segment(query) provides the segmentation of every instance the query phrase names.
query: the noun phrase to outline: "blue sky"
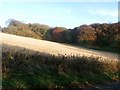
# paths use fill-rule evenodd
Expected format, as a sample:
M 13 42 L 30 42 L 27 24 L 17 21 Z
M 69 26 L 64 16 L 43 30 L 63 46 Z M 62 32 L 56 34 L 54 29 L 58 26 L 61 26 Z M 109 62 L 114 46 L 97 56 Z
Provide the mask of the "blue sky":
M 1 13 L 0 14 L 0 26 L 5 26 L 5 22 L 9 19 L 15 19 L 21 21 L 25 23 L 36 23 L 45 24 L 51 26 L 51 27 L 60 26 L 68 28 L 73 28 L 79 26 L 83 24 L 101 23 L 113 23 L 118 21 L 118 3 L 116 2 L 79 2 L 33 2 L 35 3 L 27 2 L 23 2 L 25 3 L 19 2 L 7 2 L 9 3 L 2 2 L 4 3 L 0 3 L 0 9 Z

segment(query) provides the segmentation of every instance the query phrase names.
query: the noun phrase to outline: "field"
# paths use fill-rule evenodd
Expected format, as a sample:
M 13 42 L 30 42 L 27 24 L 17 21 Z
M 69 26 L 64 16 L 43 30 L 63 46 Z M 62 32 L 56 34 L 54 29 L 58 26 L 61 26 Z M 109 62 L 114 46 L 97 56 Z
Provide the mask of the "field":
M 0 3 L 1 14 L 0 23 L 0 89 L 5 90 L 27 89 L 34 90 L 34 89 L 39 90 L 43 89 L 52 90 L 57 90 L 55 89 L 62 90 L 120 90 L 120 20 L 118 20 L 120 8 L 120 3 L 116 2 L 103 2 L 72 2 L 68 0 L 65 2 L 61 1 L 45 2 L 37 2 L 34 0 L 34 2 L 23 2 L 20 0 L 20 2 L 12 2 Z
M 99 84 L 111 82 L 119 82 L 120 80 L 120 62 L 118 59 L 117 54 L 114 54 L 106 52 L 81 48 L 76 47 L 65 44 L 46 41 L 28 38 L 13 35 L 5 34 L 0 33 L 0 35 L 2 35 L 2 57 L 3 86 L 4 89 L 7 88 L 47 88 L 51 89 L 58 88 L 62 89 L 79 88 L 90 90 L 101 90 L 101 87 L 96 86 Z M 117 87 L 113 89 L 115 90 L 120 88 L 118 87 L 117 89 Z M 108 88 L 107 90 L 114 90 L 109 88 Z
M 2 43 L 5 44 L 12 46 L 16 47 L 14 46 L 16 46 L 28 49 L 35 51 L 45 52 L 47 53 L 56 55 L 60 54 L 73 55 L 71 54 L 78 55 L 83 56 L 83 55 L 88 57 L 92 56 L 105 58 L 106 59 L 118 60 L 118 55 L 116 54 L 105 52 L 100 51 L 96 50 L 87 49 L 73 46 L 68 44 L 58 43 L 47 41 L 43 40 L 39 40 L 30 38 L 24 37 L 13 35 L 2 33 L 0 33 L 0 34 L 2 37 Z M 5 49 L 9 51 L 10 48 L 12 50 L 12 48 L 13 47 L 9 48 L 5 47 L 8 49 Z M 13 49 L 18 50 L 19 52 L 18 48 L 15 49 L 15 48 Z

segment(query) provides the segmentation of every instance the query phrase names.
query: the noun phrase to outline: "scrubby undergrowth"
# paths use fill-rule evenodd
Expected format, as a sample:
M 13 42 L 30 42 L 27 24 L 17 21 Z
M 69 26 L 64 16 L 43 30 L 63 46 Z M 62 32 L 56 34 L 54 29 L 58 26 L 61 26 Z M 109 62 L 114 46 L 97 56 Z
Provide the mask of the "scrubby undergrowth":
M 43 87 L 50 88 L 88 88 L 95 84 L 100 83 L 116 80 L 120 80 L 120 63 L 119 61 L 101 60 L 99 59 L 101 58 L 88 57 L 90 58 L 83 56 L 83 57 L 71 55 L 73 56 L 70 56 L 62 55 L 56 56 L 44 53 L 36 52 L 36 54 L 32 55 L 29 54 L 24 51 L 22 53 L 13 51 L 11 52 L 4 52 L 2 53 L 3 57 L 2 60 L 3 68 L 2 66 L 3 78 L 3 88 L 39 88 Z

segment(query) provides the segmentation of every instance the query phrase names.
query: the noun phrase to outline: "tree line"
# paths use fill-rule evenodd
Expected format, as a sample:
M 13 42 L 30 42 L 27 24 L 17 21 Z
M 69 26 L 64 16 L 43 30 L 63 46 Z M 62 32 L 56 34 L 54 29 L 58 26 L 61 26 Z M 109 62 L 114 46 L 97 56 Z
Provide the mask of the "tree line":
M 88 25 L 81 25 L 72 29 L 68 29 L 64 27 L 50 27 L 50 26 L 37 23 L 32 23 L 34 24 L 28 23 L 28 24 L 21 22 L 17 20 L 11 19 L 10 19 L 7 21 L 8 25 L 7 27 L 2 28 L 2 32 L 11 34 L 23 36 L 27 37 L 31 37 L 33 38 L 46 40 L 58 42 L 62 43 L 66 43 L 73 44 L 90 48 L 101 49 L 105 50 L 114 51 L 116 52 L 120 50 L 120 29 L 119 31 L 120 24 L 118 23 L 105 23 L 99 24 L 101 23 L 96 23 Z

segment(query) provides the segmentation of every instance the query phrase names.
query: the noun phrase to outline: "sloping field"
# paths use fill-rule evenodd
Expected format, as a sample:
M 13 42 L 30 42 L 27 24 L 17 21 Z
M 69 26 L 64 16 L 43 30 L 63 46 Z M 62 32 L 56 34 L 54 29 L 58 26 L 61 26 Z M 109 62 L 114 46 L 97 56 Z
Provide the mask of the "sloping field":
M 2 33 L 0 33 L 0 37 L 2 40 L 1 44 L 3 44 L 3 48 L 6 48 L 2 50 L 8 50 L 6 51 L 12 50 L 12 46 L 18 46 L 15 48 L 13 49 L 20 50 L 17 47 L 20 47 L 25 48 L 30 50 L 43 52 L 57 55 L 59 54 L 74 55 L 72 54 L 76 55 L 78 54 L 82 56 L 82 55 L 89 56 L 87 57 L 92 56 L 106 58 L 113 60 L 118 60 L 118 56 L 117 54 L 113 54 L 111 53 L 105 52 L 94 50 L 82 48 L 77 47 L 65 44 L 53 42 L 43 40 L 39 40 L 25 37 L 13 35 Z M 4 47 L 4 45 L 7 45 L 7 47 Z

